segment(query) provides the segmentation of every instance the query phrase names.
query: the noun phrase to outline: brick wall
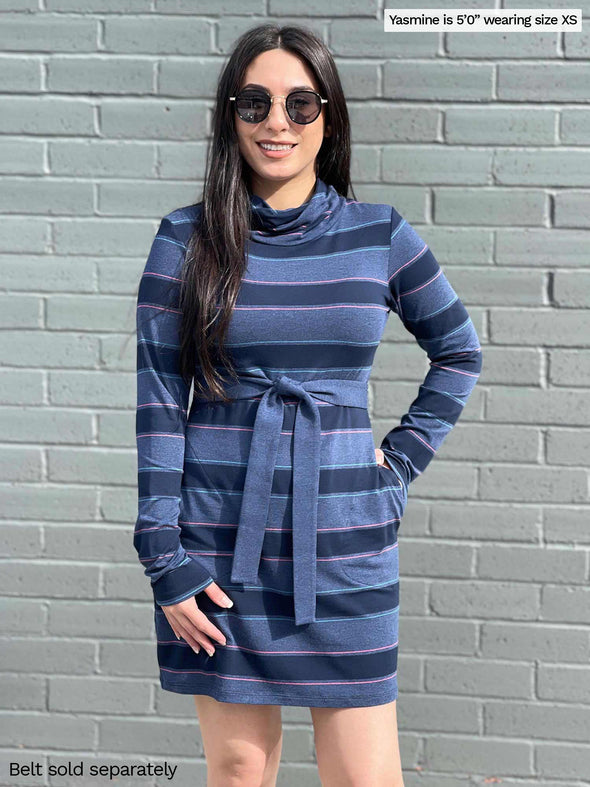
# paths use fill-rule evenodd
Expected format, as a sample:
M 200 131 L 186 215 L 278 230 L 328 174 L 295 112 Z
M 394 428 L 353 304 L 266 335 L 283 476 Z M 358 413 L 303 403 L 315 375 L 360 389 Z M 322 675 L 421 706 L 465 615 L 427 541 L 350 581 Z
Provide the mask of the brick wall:
M 174 787 L 206 784 L 202 744 L 192 698 L 162 691 L 158 685 L 151 596 L 131 542 L 136 509 L 134 297 L 151 240 L 164 213 L 199 199 L 211 110 L 219 69 L 238 34 L 267 19 L 304 24 L 322 35 L 334 54 L 343 80 L 353 127 L 353 180 L 357 199 L 394 204 L 426 239 L 471 314 L 486 354 L 482 376 L 457 425 L 424 475 L 414 482 L 400 531 L 401 601 L 398 717 L 406 787 L 472 787 L 493 781 L 509 787 L 579 787 L 590 784 L 590 636 L 588 455 L 590 450 L 590 70 L 588 33 L 383 33 L 383 5 L 352 0 L 335 2 L 134 0 L 0 0 L 0 245 L 2 334 L 0 420 L 0 512 L 3 548 L 0 575 L 2 615 L 0 785 L 97 785 L 74 775 L 57 779 L 9 776 L 8 762 L 51 764 L 168 762 L 179 766 Z M 392 315 L 370 379 L 375 445 L 408 408 L 428 367 L 424 354 Z M 308 709 L 285 708 L 281 785 L 319 785 Z M 143 779 L 118 782 L 148 786 L 171 782 Z M 590 2 L 581 0 L 570 6 L 583 9 L 589 24 Z

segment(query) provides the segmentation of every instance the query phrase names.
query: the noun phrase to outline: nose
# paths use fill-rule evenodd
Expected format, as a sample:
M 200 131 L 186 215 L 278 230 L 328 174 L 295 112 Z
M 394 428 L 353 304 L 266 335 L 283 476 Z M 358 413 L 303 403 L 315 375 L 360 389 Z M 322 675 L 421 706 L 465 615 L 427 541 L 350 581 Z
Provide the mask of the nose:
M 283 125 L 291 123 L 286 108 L 286 98 L 282 96 L 271 96 L 271 107 L 268 115 L 266 119 L 267 123 L 276 117 L 275 108 L 275 104 L 279 103 L 278 119 L 283 121 Z

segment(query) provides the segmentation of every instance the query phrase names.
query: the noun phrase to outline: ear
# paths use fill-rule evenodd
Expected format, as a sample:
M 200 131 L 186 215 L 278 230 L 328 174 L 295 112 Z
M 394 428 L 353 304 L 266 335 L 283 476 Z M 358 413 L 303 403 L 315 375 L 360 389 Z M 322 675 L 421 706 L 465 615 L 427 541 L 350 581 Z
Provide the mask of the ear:
M 330 137 L 332 132 L 332 128 L 331 125 L 327 125 L 325 131 L 324 136 L 326 137 Z

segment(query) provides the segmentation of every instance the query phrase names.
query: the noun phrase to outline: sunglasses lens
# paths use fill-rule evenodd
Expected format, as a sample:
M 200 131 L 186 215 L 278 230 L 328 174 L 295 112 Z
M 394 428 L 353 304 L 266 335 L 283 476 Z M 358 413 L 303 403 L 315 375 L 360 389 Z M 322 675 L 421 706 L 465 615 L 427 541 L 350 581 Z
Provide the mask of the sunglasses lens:
M 287 98 L 286 106 L 289 117 L 298 124 L 307 124 L 314 121 L 319 115 L 321 110 L 321 101 L 317 94 L 307 91 L 292 92 Z M 252 91 L 243 91 L 236 98 L 236 110 L 243 121 L 250 123 L 259 123 L 266 118 L 270 110 L 271 102 L 269 97 L 263 93 Z
M 302 124 L 306 124 L 312 122 L 318 117 L 321 107 L 321 103 L 319 97 L 314 93 L 306 91 L 291 93 L 287 101 L 287 110 L 292 120 L 297 123 Z
M 236 108 L 240 118 L 246 122 L 253 123 L 259 123 L 265 118 L 268 113 L 270 106 L 270 101 L 268 97 L 262 93 L 257 93 L 245 91 L 239 94 L 236 99 Z

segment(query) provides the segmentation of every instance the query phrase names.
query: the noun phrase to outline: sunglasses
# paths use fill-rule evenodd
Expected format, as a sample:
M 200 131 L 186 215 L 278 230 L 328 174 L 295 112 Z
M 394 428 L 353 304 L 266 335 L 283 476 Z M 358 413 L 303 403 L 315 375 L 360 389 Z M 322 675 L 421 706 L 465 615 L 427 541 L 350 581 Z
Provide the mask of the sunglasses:
M 235 102 L 235 107 L 240 118 L 247 123 L 257 124 L 264 120 L 269 114 L 274 99 L 285 99 L 285 106 L 288 115 L 293 122 L 300 124 L 310 124 L 318 118 L 323 104 L 329 102 L 314 91 L 299 90 L 291 92 L 288 96 L 271 96 L 259 90 L 247 89 L 228 99 Z

